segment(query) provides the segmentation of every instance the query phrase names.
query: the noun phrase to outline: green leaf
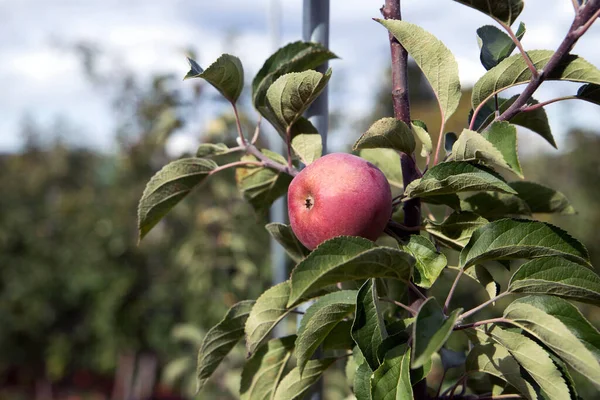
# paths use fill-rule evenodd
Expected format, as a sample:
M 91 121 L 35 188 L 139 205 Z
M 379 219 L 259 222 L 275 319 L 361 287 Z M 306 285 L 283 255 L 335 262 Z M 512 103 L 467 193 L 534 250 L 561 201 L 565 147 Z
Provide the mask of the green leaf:
M 473 212 L 490 220 L 493 220 L 510 216 L 518 217 L 523 216 L 531 216 L 531 211 L 524 200 L 517 196 L 503 193 L 491 192 L 481 192 L 470 196 L 460 201 L 461 210 Z M 511 183 L 508 185 L 512 187 Z
M 297 41 L 289 44 L 279 49 L 272 55 L 268 58 L 252 82 L 253 103 L 257 109 L 266 104 L 264 102 L 267 90 L 275 80 L 286 73 L 295 72 L 299 72 L 315 68 L 327 61 L 338 57 L 319 43 Z
M 171 162 L 165 166 L 150 179 L 143 193 L 138 205 L 138 222 L 139 240 L 143 239 L 146 234 L 180 201 L 196 186 L 202 182 L 217 165 L 214 161 L 205 159 L 195 158 L 185 158 Z
M 331 75 L 331 70 L 328 70 L 325 74 L 312 70 L 289 73 L 281 76 L 271 85 L 267 91 L 266 100 L 267 105 L 274 115 L 277 123 L 276 127 L 284 131 L 298 120 L 314 100 L 317 98 L 328 82 Z
M 546 294 L 596 305 L 600 305 L 600 277 L 591 270 L 578 264 L 560 257 L 556 256 L 535 259 L 524 264 L 515 272 L 510 281 L 508 290 L 517 293 Z
M 539 399 L 534 386 L 535 382 L 530 382 L 530 377 L 520 373 L 520 366 L 512 355 L 503 347 L 494 343 L 488 343 L 486 344 L 476 344 L 469 353 L 465 365 L 465 371 L 470 375 L 476 372 L 482 372 L 499 378 L 507 382 L 528 399 L 532 400 Z
M 503 60 L 512 54 L 516 46 L 515 44 L 509 36 L 494 26 L 486 25 L 477 29 L 477 41 L 480 48 L 480 59 L 483 66 L 488 70 L 494 67 Z M 525 25 L 521 22 L 517 31 L 516 36 L 520 41 L 525 33 Z
M 504 154 L 482 134 L 466 129 L 465 128 L 452 148 L 451 159 L 455 161 L 480 161 L 490 166 L 498 166 L 512 171 L 518 174 L 505 159 Z M 514 130 L 514 136 L 516 140 L 516 130 Z M 513 152 L 516 153 L 514 148 Z
M 458 65 L 451 51 L 440 41 L 430 33 L 418 26 L 401 20 L 388 20 L 374 19 L 388 29 L 414 59 L 429 83 L 438 101 L 443 122 L 447 121 L 456 110 L 460 101 L 461 93 L 458 71 Z
M 565 300 L 549 296 L 526 296 L 512 302 L 504 311 L 504 317 L 514 322 L 520 327 L 537 338 L 574 369 L 583 375 L 600 388 L 600 334 L 581 314 L 578 309 Z
M 466 272 L 466 274 L 482 285 L 485 289 L 491 299 L 497 296 L 500 288 L 498 283 L 494 279 L 487 269 L 480 265 L 476 265 L 472 268 L 469 268 Z
M 533 110 L 516 114 L 509 122 L 513 124 L 521 126 L 530 130 L 538 134 L 555 148 L 557 147 L 553 137 L 546 112 L 542 106 Z M 490 99 L 478 114 L 475 126 L 478 131 L 485 127 L 495 119 L 495 107 L 493 104 L 496 100 Z M 515 102 L 519 95 L 516 95 L 508 99 L 498 97 L 499 109 L 500 115 L 505 111 Z M 536 100 L 532 98 L 528 102 L 529 105 L 534 105 L 540 103 Z
M 391 149 L 363 149 L 359 151 L 359 156 L 372 163 L 382 171 L 390 184 L 398 188 L 403 188 L 403 179 L 402 177 L 400 157 L 398 153 Z
M 293 261 L 299 262 L 307 256 L 310 252 L 305 246 L 301 244 L 292 231 L 291 226 L 279 223 L 270 223 L 265 226 L 270 235 L 281 245 Z
M 230 308 L 223 319 L 216 325 L 208 331 L 201 345 L 198 353 L 197 376 L 197 391 L 200 391 L 208 379 L 216 369 L 224 358 L 239 341 L 244 335 L 244 326 L 255 301 L 241 301 Z
M 457 319 L 463 309 L 456 309 L 446 318 L 441 307 L 434 298 L 428 298 L 421 306 L 417 315 L 413 328 L 412 369 L 418 368 L 429 362 L 431 358 L 445 343 L 452 332 Z
M 358 400 L 372 400 L 371 385 L 371 379 L 373 372 L 367 363 L 363 359 L 363 363 L 359 365 L 356 371 L 354 381 L 354 393 L 357 399 Z
M 282 377 L 286 366 L 294 350 L 295 335 L 285 337 L 271 340 L 260 346 L 252 356 L 245 364 L 241 375 L 240 396 L 240 400 L 257 400 L 270 399 Z
M 293 125 L 291 129 L 291 147 L 305 165 L 308 165 L 322 156 L 322 140 L 321 136 L 317 130 L 309 120 L 301 116 Z
M 337 324 L 332 330 L 325 338 L 322 343 L 322 347 L 324 351 L 331 350 L 351 350 L 355 345 L 355 344 L 351 336 L 351 329 L 353 321 L 351 320 L 344 320 Z
M 530 71 L 521 54 L 516 54 L 504 60 L 481 77 L 476 83 L 473 88 L 472 95 L 472 105 L 475 110 L 479 104 L 487 101 L 494 94 L 513 86 L 529 82 L 532 76 Z M 600 84 L 600 70 L 582 58 L 574 55 L 569 55 L 549 74 L 545 76 L 546 80 L 563 80 L 588 83 Z M 538 71 L 543 70 L 554 52 L 547 50 L 532 50 L 527 53 Z
M 378 247 L 372 242 L 364 238 L 343 236 L 331 239 L 321 244 L 293 269 L 291 276 L 291 291 L 288 306 L 295 304 L 304 295 L 313 291 L 338 282 L 363 279 L 374 277 L 385 277 L 407 282 L 410 277 L 415 260 L 407 253 L 397 249 L 388 247 Z
M 299 368 L 297 367 L 291 370 L 283 379 L 277 388 L 273 400 L 293 400 L 301 398 L 310 388 L 313 384 L 317 382 L 325 370 L 335 362 L 336 358 L 324 358 L 326 359 L 310 360 L 301 375 Z
M 472 212 L 454 212 L 441 223 L 437 224 L 429 221 L 426 226 L 426 231 L 434 237 L 438 241 L 447 246 L 456 250 L 462 250 L 469 241 L 474 231 L 488 223 L 486 219 Z
M 562 229 L 547 223 L 536 221 L 509 219 L 502 219 L 485 225 L 474 232 L 469 242 L 460 255 L 460 266 L 464 268 L 488 260 L 501 260 L 525 258 L 534 258 L 559 255 L 585 266 L 589 265 L 589 256 L 586 248 L 579 242 Z
M 239 58 L 228 54 L 223 54 L 212 64 L 205 71 L 192 59 L 188 58 L 191 68 L 184 79 L 197 78 L 203 78 L 219 91 L 230 103 L 235 103 L 242 91 L 244 84 L 244 74 L 242 64 Z
M 422 144 L 421 151 L 420 153 L 421 157 L 426 157 L 432 153 L 433 147 L 432 141 L 427 129 L 426 125 L 421 121 L 417 120 L 413 120 L 411 124 L 412 131 Z
M 538 344 L 524 335 L 503 329 L 495 325 L 485 330 L 485 333 L 491 337 L 497 343 L 506 348 L 522 367 L 526 370 L 545 393 L 546 397 L 550 400 L 562 400 L 570 398 L 569 390 L 561 373 L 553 362 L 548 353 Z
M 371 381 L 372 395 L 372 400 L 403 399 L 413 399 L 413 394 L 410 376 L 410 348 L 404 344 L 389 351 L 380 367 L 375 371 Z
M 238 188 L 246 199 L 258 213 L 266 213 L 273 202 L 278 198 L 287 193 L 287 189 L 292 179 L 288 174 L 265 167 L 260 167 L 250 166 L 236 169 L 236 180 L 238 184 Z M 279 154 L 262 148 L 261 152 L 272 160 L 285 165 L 287 161 Z M 242 157 L 242 161 L 258 161 L 258 159 L 252 155 L 246 155 Z
M 198 148 L 195 156 L 199 158 L 204 157 L 208 157 L 222 154 L 227 152 L 229 149 L 226 144 L 222 143 L 212 144 L 214 143 L 202 143 Z
M 379 302 L 374 278 L 370 279 L 363 284 L 358 293 L 356 300 L 356 313 L 352 329 L 352 337 L 372 370 L 376 370 L 379 365 L 381 360 L 377 359 L 377 350 L 387 335 L 382 315 L 379 309 Z
M 372 148 L 387 148 L 403 152 L 410 155 L 414 152 L 416 144 L 412 131 L 405 123 L 392 117 L 387 117 L 374 122 L 368 130 L 358 139 L 354 145 L 353 150 Z
M 510 26 L 518 17 L 523 9 L 524 5 L 523 0 L 454 0 L 460 3 L 466 5 L 488 15 L 500 23 Z
M 406 187 L 405 194 L 408 198 L 425 197 L 438 195 L 451 194 L 469 191 L 498 191 L 508 193 L 517 194 L 510 186 L 509 187 L 499 175 L 484 167 L 472 165 L 467 162 L 458 162 L 443 162 L 429 169 L 423 174 L 422 178 L 414 181 Z
M 415 284 L 424 288 L 430 288 L 436 280 L 443 269 L 447 264 L 447 260 L 444 254 L 438 252 L 435 246 L 431 241 L 424 237 L 419 235 L 411 235 L 407 245 L 402 246 L 403 249 L 414 257 L 416 261 L 413 279 Z
M 600 85 L 596 84 L 588 84 L 581 86 L 578 90 L 576 95 L 578 99 L 584 100 L 590 102 L 594 104 L 600 105 Z
M 296 356 L 298 360 L 298 367 L 301 375 L 306 364 L 317 349 L 338 324 L 345 318 L 355 310 L 357 291 L 349 290 L 345 290 L 325 295 L 318 299 L 307 310 L 301 321 L 298 331 L 298 337 L 296 341 Z
M 505 121 L 499 121 L 491 124 L 489 128 L 480 134 L 491 143 L 495 148 L 499 150 L 502 155 L 504 160 L 509 167 L 509 169 L 523 179 L 523 175 L 518 156 L 517 131 L 515 126 Z
M 577 213 L 564 194 L 555 190 L 537 183 L 524 181 L 517 181 L 509 183 L 512 188 L 518 192 L 518 196 L 526 202 L 531 212 L 536 213 L 554 213 L 566 215 L 571 215 Z
M 286 308 L 290 293 L 290 284 L 288 280 L 272 287 L 264 292 L 257 300 L 251 311 L 245 326 L 246 344 L 247 352 L 250 354 L 254 353 L 258 347 L 276 325 L 287 315 L 291 312 L 292 308 Z M 323 293 L 314 293 L 315 297 Z M 302 298 L 302 302 L 311 298 Z

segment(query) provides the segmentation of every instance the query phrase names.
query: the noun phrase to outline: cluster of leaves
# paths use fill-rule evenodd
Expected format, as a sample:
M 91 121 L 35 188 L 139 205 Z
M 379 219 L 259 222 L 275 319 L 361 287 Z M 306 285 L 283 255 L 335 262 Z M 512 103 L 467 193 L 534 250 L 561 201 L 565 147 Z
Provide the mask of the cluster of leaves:
M 597 15 L 600 4 L 591 0 L 577 7 L 577 16 L 565 41 L 557 51 L 524 51 L 519 40 L 526 32 L 522 23 L 515 35 L 511 27 L 523 9 L 523 1 L 457 1 L 489 15 L 509 34 L 489 25 L 477 30 L 483 64 L 488 70 L 473 87 L 468 127 L 459 135 L 445 134 L 445 156 L 440 158 L 441 140 L 435 150 L 425 122 L 414 120 L 410 125 L 389 117 L 375 122 L 354 144 L 354 151 L 390 151 L 414 157 L 418 145 L 428 167 L 395 198 L 395 207 L 414 199 L 444 209 L 446 216 L 442 221 L 429 214 L 419 227 L 406 227 L 392 220 L 388 226 L 393 245 L 380 245 L 358 237 L 335 237 L 309 252 L 297 240 L 288 225 L 271 224 L 266 227 L 296 263 L 289 279 L 265 291 L 256 301 L 238 302 L 204 338 L 198 356 L 198 389 L 202 388 L 224 357 L 243 338 L 249 355 L 242 373 L 240 391 L 241 399 L 294 399 L 302 397 L 330 366 L 345 358 L 349 383 L 358 399 L 408 398 L 502 398 L 555 399 L 578 398 L 571 371 L 579 373 L 600 388 L 600 334 L 570 301 L 600 305 L 600 277 L 592 270 L 587 249 L 562 229 L 531 218 L 534 213 L 575 213 L 565 195 L 541 184 L 520 180 L 508 182 L 506 176 L 524 178 L 518 156 L 516 124 L 527 127 L 555 146 L 542 104 L 530 96 L 544 80 L 565 80 L 585 83 L 574 97 L 598 103 L 600 70 L 579 57 L 567 53 Z M 214 173 L 236 166 L 239 189 L 258 212 L 263 210 L 285 192 L 299 162 L 308 164 L 321 155 L 320 135 L 302 114 L 325 86 L 331 74 L 310 70 L 335 56 L 317 44 L 297 42 L 280 49 L 265 62 L 252 84 L 254 106 L 277 130 L 288 145 L 288 158 L 256 147 L 239 129 L 238 146 L 232 149 L 219 145 L 201 147 L 202 156 L 174 161 L 151 179 L 139 204 L 139 228 L 141 238 L 195 186 Z M 461 95 L 456 59 L 440 40 L 416 25 L 398 20 L 379 20 L 415 60 L 436 95 L 443 125 L 457 109 Z M 238 58 L 226 54 L 204 71 L 193 60 L 187 77 L 201 77 L 217 88 L 234 108 L 243 86 L 243 68 Z M 484 289 L 489 299 L 469 310 L 453 306 L 452 296 L 462 276 L 474 281 Z M 462 374 L 449 387 L 428 388 L 423 382 L 432 369 L 432 360 L 440 356 L 445 371 L 456 367 Z M 268 340 L 272 329 L 305 302 L 310 302 L 295 335 Z M 505 297 L 513 299 L 497 319 L 474 320 L 475 313 Z M 453 271 L 455 278 L 444 299 L 425 294 L 444 274 Z M 207 157 L 225 152 L 243 152 L 242 161 L 220 165 Z M 500 292 L 500 281 L 492 274 L 496 265 L 504 266 L 511 275 L 505 291 Z M 506 100 L 499 93 L 520 83 L 528 85 L 522 94 Z M 448 346 L 451 337 L 463 338 L 465 345 L 457 351 Z M 401 303 L 408 292 L 418 299 L 409 304 Z M 482 374 L 488 376 L 487 385 L 480 385 Z

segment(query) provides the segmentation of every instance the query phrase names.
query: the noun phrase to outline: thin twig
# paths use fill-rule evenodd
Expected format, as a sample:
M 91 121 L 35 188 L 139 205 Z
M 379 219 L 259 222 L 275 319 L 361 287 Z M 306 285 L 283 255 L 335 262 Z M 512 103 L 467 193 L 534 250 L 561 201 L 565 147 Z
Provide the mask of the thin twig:
M 553 99 L 543 102 L 531 105 L 525 105 L 521 108 L 520 112 L 527 112 L 535 110 L 543 107 L 550 104 L 561 101 L 574 99 L 578 99 L 578 97 L 574 95 L 570 95 L 572 96 L 565 96 Z
M 449 393 L 454 393 L 454 392 L 462 380 L 465 378 L 466 374 L 464 374 L 460 376 L 454 384 L 446 389 L 441 395 L 441 397 L 442 397 Z
M 395 300 L 381 297 L 379 297 L 379 300 L 382 301 L 390 303 L 402 308 L 405 310 L 409 312 L 414 316 L 416 316 L 418 312 L 412 308 L 400 302 L 396 301 Z
M 409 281 L 408 286 L 409 288 L 423 300 L 427 300 L 427 297 L 414 283 L 410 282 Z
M 497 323 L 511 323 L 511 321 L 505 318 L 499 317 L 501 318 L 496 318 L 485 320 L 478 321 L 473 323 L 458 325 L 454 327 L 454 330 L 462 330 L 470 328 L 474 328 L 480 326 L 488 324 Z
M 465 270 L 462 267 L 458 272 L 456 277 L 448 294 L 443 308 L 443 313 L 447 313 L 451 299 L 458 284 L 459 280 Z
M 286 173 L 292 176 L 295 176 L 300 172 L 293 167 L 286 166 L 272 160 L 266 156 L 261 152 L 253 145 L 248 145 L 246 152 L 254 156 L 263 162 L 264 166 L 278 171 Z
M 240 140 L 242 145 L 247 145 L 247 142 L 243 134 L 241 126 L 240 118 L 238 112 L 237 107 L 235 103 L 231 103 L 232 105 L 235 117 L 236 123 L 237 128 Z
M 254 145 L 255 145 L 258 139 L 260 132 L 260 127 L 262 120 L 262 115 L 259 115 L 259 116 L 255 130 L 254 134 L 251 140 L 251 144 Z
M 525 62 L 530 70 L 532 74 L 533 78 L 537 78 L 539 74 L 538 70 L 537 70 L 528 54 L 525 51 L 520 41 L 516 36 L 511 27 L 507 24 L 501 23 L 501 25 L 507 32 L 513 42 L 516 46 L 520 52 Z
M 489 305 L 510 294 L 512 293 L 508 292 L 504 292 L 497 296 L 496 296 L 474 308 L 460 315 L 459 320 L 463 320 L 467 318 L 476 313 L 484 308 Z

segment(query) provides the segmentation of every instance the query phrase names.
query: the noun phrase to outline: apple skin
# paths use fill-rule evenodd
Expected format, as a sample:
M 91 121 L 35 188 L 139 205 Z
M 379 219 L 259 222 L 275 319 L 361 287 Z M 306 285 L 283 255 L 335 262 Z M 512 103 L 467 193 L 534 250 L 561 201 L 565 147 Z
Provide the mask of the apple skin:
M 392 198 L 390 186 L 385 176 L 376 166 L 357 156 L 344 153 L 332 153 L 318 159 L 301 171 L 292 181 L 288 190 L 288 212 L 292 230 L 303 245 L 312 250 L 324 241 L 340 235 L 359 236 L 374 241 L 382 234 L 392 213 Z

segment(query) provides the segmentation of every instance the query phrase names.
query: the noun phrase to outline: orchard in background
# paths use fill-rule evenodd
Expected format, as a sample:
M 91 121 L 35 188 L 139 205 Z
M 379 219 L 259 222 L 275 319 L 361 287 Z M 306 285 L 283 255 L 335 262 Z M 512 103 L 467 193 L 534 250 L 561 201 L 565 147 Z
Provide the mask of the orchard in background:
M 267 60 L 252 82 L 252 102 L 259 114 L 275 128 L 288 147 L 285 155 L 257 147 L 260 127 L 250 136 L 242 131 L 236 104 L 245 83 L 241 60 L 225 53 L 205 70 L 192 60 L 187 78 L 204 78 L 231 103 L 238 122 L 238 146 L 230 148 L 221 143 L 200 145 L 196 157 L 171 161 L 149 181 L 140 201 L 138 212 L 140 240 L 195 187 L 218 172 L 235 167 L 239 190 L 258 213 L 266 212 L 274 200 L 289 192 L 291 225 L 269 224 L 267 229 L 297 263 L 288 280 L 265 291 L 258 299 L 238 302 L 205 337 L 199 350 L 197 375 L 199 391 L 234 346 L 244 338 L 248 356 L 241 378 L 241 399 L 297 399 L 306 394 L 326 370 L 342 363 L 356 399 L 578 399 L 572 373 L 576 372 L 600 389 L 600 334 L 570 301 L 600 306 L 600 277 L 593 271 L 586 248 L 561 228 L 533 219 L 533 215 L 548 213 L 575 214 L 567 198 L 555 189 L 524 180 L 517 150 L 517 124 L 530 129 L 555 146 L 543 106 L 561 100 L 578 99 L 600 104 L 600 70 L 572 52 L 574 45 L 600 15 L 600 0 L 572 1 L 576 17 L 557 50 L 524 50 L 519 40 L 527 33 L 523 23 L 512 29 L 525 3 L 518 0 L 461 0 L 457 1 L 489 15 L 495 23 L 476 30 L 481 62 L 488 71 L 474 85 L 471 101 L 472 110 L 460 135 L 444 131 L 444 124 L 457 109 L 461 94 L 456 59 L 440 40 L 416 25 L 400 20 L 400 1 L 387 0 L 381 11 L 385 19 L 375 19 L 390 32 L 394 117 L 377 120 L 353 145 L 358 156 L 368 151 L 385 173 L 402 173 L 403 186 L 392 198 L 376 167 L 371 179 L 364 178 L 362 166 L 345 172 L 340 163 L 332 163 L 331 174 L 311 172 L 311 166 L 328 165 L 322 157 L 321 135 L 303 114 L 326 86 L 332 73 L 312 70 L 336 55 L 316 43 L 294 42 L 280 49 Z M 425 121 L 411 119 L 406 78 L 407 54 L 414 58 L 438 100 L 442 123 L 435 147 Z M 531 97 L 542 83 L 556 79 L 583 83 L 573 96 L 539 102 Z M 470 309 L 451 301 L 457 285 L 477 285 L 489 299 Z M 295 335 L 270 339 L 272 329 L 308 300 L 311 304 L 303 315 Z M 478 319 L 478 312 L 499 302 L 505 306 L 497 318 Z M 429 379 L 433 360 L 442 360 L 443 378 Z M 432 288 L 444 274 L 452 275 L 453 284 L 443 290 Z M 522 84 L 522 93 L 510 98 L 501 97 L 503 90 Z M 223 164 L 220 156 L 240 152 L 241 160 Z M 306 194 L 306 179 L 298 170 L 303 167 L 312 178 Z M 305 211 L 321 213 L 304 219 L 296 215 Z M 387 234 L 376 243 L 372 241 L 383 230 Z M 328 155 L 343 160 L 350 156 Z

